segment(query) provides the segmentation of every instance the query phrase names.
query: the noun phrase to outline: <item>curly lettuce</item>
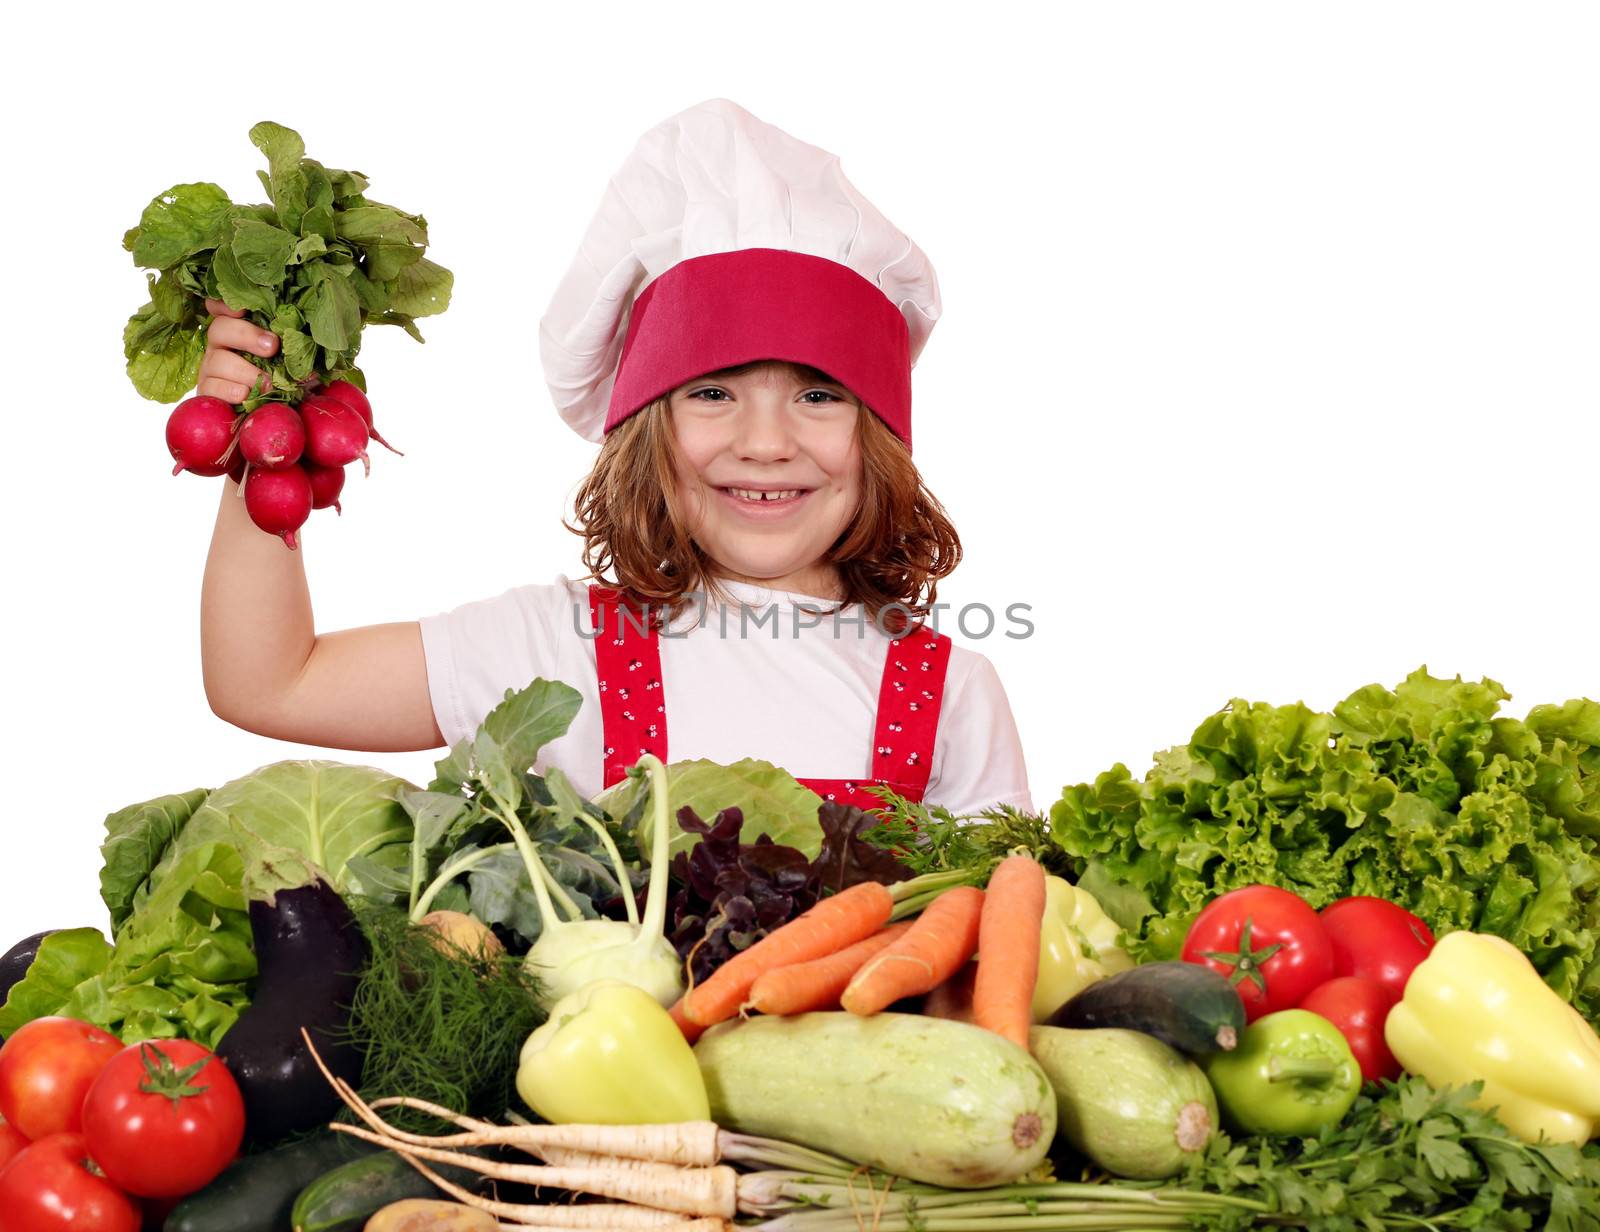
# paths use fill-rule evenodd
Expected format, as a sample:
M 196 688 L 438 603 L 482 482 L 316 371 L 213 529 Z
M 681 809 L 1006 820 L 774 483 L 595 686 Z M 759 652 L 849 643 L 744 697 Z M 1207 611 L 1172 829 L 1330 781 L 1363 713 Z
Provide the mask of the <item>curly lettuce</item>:
M 1600 1017 L 1600 857 L 1600 704 L 1585 699 L 1535 708 L 1524 721 L 1497 715 L 1509 695 L 1497 682 L 1435 679 L 1423 667 L 1393 690 L 1374 685 L 1358 690 L 1328 712 L 1236 700 L 1200 724 L 1187 744 L 1160 753 L 1142 781 L 1120 763 L 1091 783 L 1067 787 L 1050 812 L 1053 838 L 1073 859 L 1080 876 L 1129 932 L 1129 944 L 1141 960 L 1175 957 L 1191 920 L 1212 897 L 1239 886 L 1264 882 L 1290 888 L 1318 907 L 1353 893 L 1379 896 L 1404 905 L 1440 933 L 1461 929 L 1495 933 L 1523 949 L 1550 985 L 1592 1019 Z

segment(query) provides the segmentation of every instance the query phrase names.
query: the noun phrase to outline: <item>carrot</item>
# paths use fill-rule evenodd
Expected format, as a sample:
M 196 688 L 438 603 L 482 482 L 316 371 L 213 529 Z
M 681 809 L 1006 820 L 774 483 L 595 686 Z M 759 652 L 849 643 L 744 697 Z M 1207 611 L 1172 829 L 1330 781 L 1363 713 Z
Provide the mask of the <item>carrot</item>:
M 981 915 L 978 952 L 979 962 L 973 998 L 975 1024 L 998 1034 L 1027 1050 L 1032 1019 L 1031 1008 L 1038 974 L 1040 939 L 1046 895 L 1044 870 L 1032 857 L 1018 854 L 1006 857 L 990 877 Z
M 692 1045 L 696 1042 L 705 1029 L 687 1018 L 684 1011 L 684 998 L 680 997 L 669 1009 L 669 1014 L 673 1020 L 677 1024 L 688 1043 Z
M 757 979 L 768 970 L 825 956 L 872 935 L 886 924 L 894 904 L 889 890 L 877 882 L 864 882 L 823 900 L 728 961 L 684 998 L 684 1017 L 703 1028 L 735 1016 Z
M 765 1014 L 790 1015 L 816 1010 L 837 1008 L 840 995 L 861 966 L 909 929 L 910 923 L 898 923 L 831 955 L 809 961 L 771 969 L 760 976 L 752 987 L 747 1006 Z
M 927 992 L 943 983 L 971 958 L 978 945 L 980 915 L 985 897 L 984 892 L 968 885 L 946 891 L 927 907 L 904 935 L 861 967 L 840 998 L 844 1009 L 861 1016 L 877 1013 L 900 998 Z

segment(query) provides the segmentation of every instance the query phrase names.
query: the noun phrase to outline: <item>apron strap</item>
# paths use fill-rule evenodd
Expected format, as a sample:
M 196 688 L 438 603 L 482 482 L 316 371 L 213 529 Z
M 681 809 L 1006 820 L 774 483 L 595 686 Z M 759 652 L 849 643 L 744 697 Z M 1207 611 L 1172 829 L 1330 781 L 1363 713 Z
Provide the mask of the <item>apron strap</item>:
M 599 693 L 603 730 L 603 788 L 608 788 L 621 780 L 640 756 L 651 752 L 665 764 L 668 750 L 667 726 L 657 628 L 651 611 L 624 604 L 619 591 L 592 584 L 588 587 L 591 621 L 594 630 Z
M 920 800 L 929 781 L 947 669 L 953 648 L 949 636 L 919 625 L 911 631 L 891 640 L 880 689 L 871 766 L 874 779 L 891 783 L 901 793 Z

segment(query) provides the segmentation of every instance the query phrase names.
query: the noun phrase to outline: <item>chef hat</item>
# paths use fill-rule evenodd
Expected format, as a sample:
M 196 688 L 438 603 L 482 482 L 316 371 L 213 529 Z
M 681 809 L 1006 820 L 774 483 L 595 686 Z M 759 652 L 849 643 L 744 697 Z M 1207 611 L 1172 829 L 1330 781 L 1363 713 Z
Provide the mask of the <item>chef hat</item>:
M 572 263 L 540 323 L 541 358 L 547 382 L 563 420 L 592 442 L 670 390 L 702 374 L 756 360 L 785 360 L 822 369 L 845 385 L 910 447 L 911 369 L 941 312 L 936 276 L 927 256 L 846 181 L 836 156 L 798 140 L 719 97 L 680 112 L 646 132 L 609 183 Z

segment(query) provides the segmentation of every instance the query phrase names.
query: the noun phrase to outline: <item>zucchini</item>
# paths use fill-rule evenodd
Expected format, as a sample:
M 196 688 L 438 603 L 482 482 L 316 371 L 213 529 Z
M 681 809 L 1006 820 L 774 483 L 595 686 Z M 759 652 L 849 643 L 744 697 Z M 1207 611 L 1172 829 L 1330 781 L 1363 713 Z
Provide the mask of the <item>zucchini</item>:
M 1057 1094 L 1058 1133 L 1077 1150 L 1110 1173 L 1123 1178 L 1153 1180 L 1174 1176 L 1210 1143 L 1218 1124 L 1218 1102 L 1203 1071 L 1179 1052 L 1149 1035 L 1122 1029 L 1077 1030 L 1036 1026 L 1030 1033 L 1031 1048 Z
M 290 1226 L 291 1211 L 301 1190 L 323 1174 L 361 1156 L 373 1154 L 384 1149 L 345 1135 L 326 1132 L 259 1154 L 245 1156 L 235 1161 L 205 1188 L 181 1200 L 163 1223 L 163 1232 L 282 1232 Z
M 890 1012 L 864 1017 L 842 1012 L 812 1013 L 731 1021 L 706 1032 L 694 1049 L 705 1079 L 713 1120 L 726 1128 L 801 1144 L 909 1179 L 951 1188 L 978 1188 L 1015 1181 L 1043 1161 L 1056 1129 L 1056 1098 L 1042 1069 L 1027 1052 L 996 1034 L 968 1024 Z
M 1199 1056 L 1235 1048 L 1246 1021 L 1243 1001 L 1225 977 L 1201 965 L 1178 961 L 1150 963 L 1104 978 L 1081 991 L 1052 1016 L 1048 1025 L 1074 1029 L 1120 1028 L 1148 1034 L 1187 1054 Z
M 292 1208 L 291 1224 L 295 1232 L 355 1232 L 382 1208 L 405 1199 L 439 1198 L 443 1192 L 396 1153 L 386 1150 L 381 1153 L 352 1160 L 317 1177 L 301 1191 Z M 475 1191 L 489 1187 L 490 1179 L 467 1168 L 438 1164 L 432 1168 L 450 1182 Z M 461 1153 L 487 1158 L 489 1153 L 484 1149 L 464 1148 Z

